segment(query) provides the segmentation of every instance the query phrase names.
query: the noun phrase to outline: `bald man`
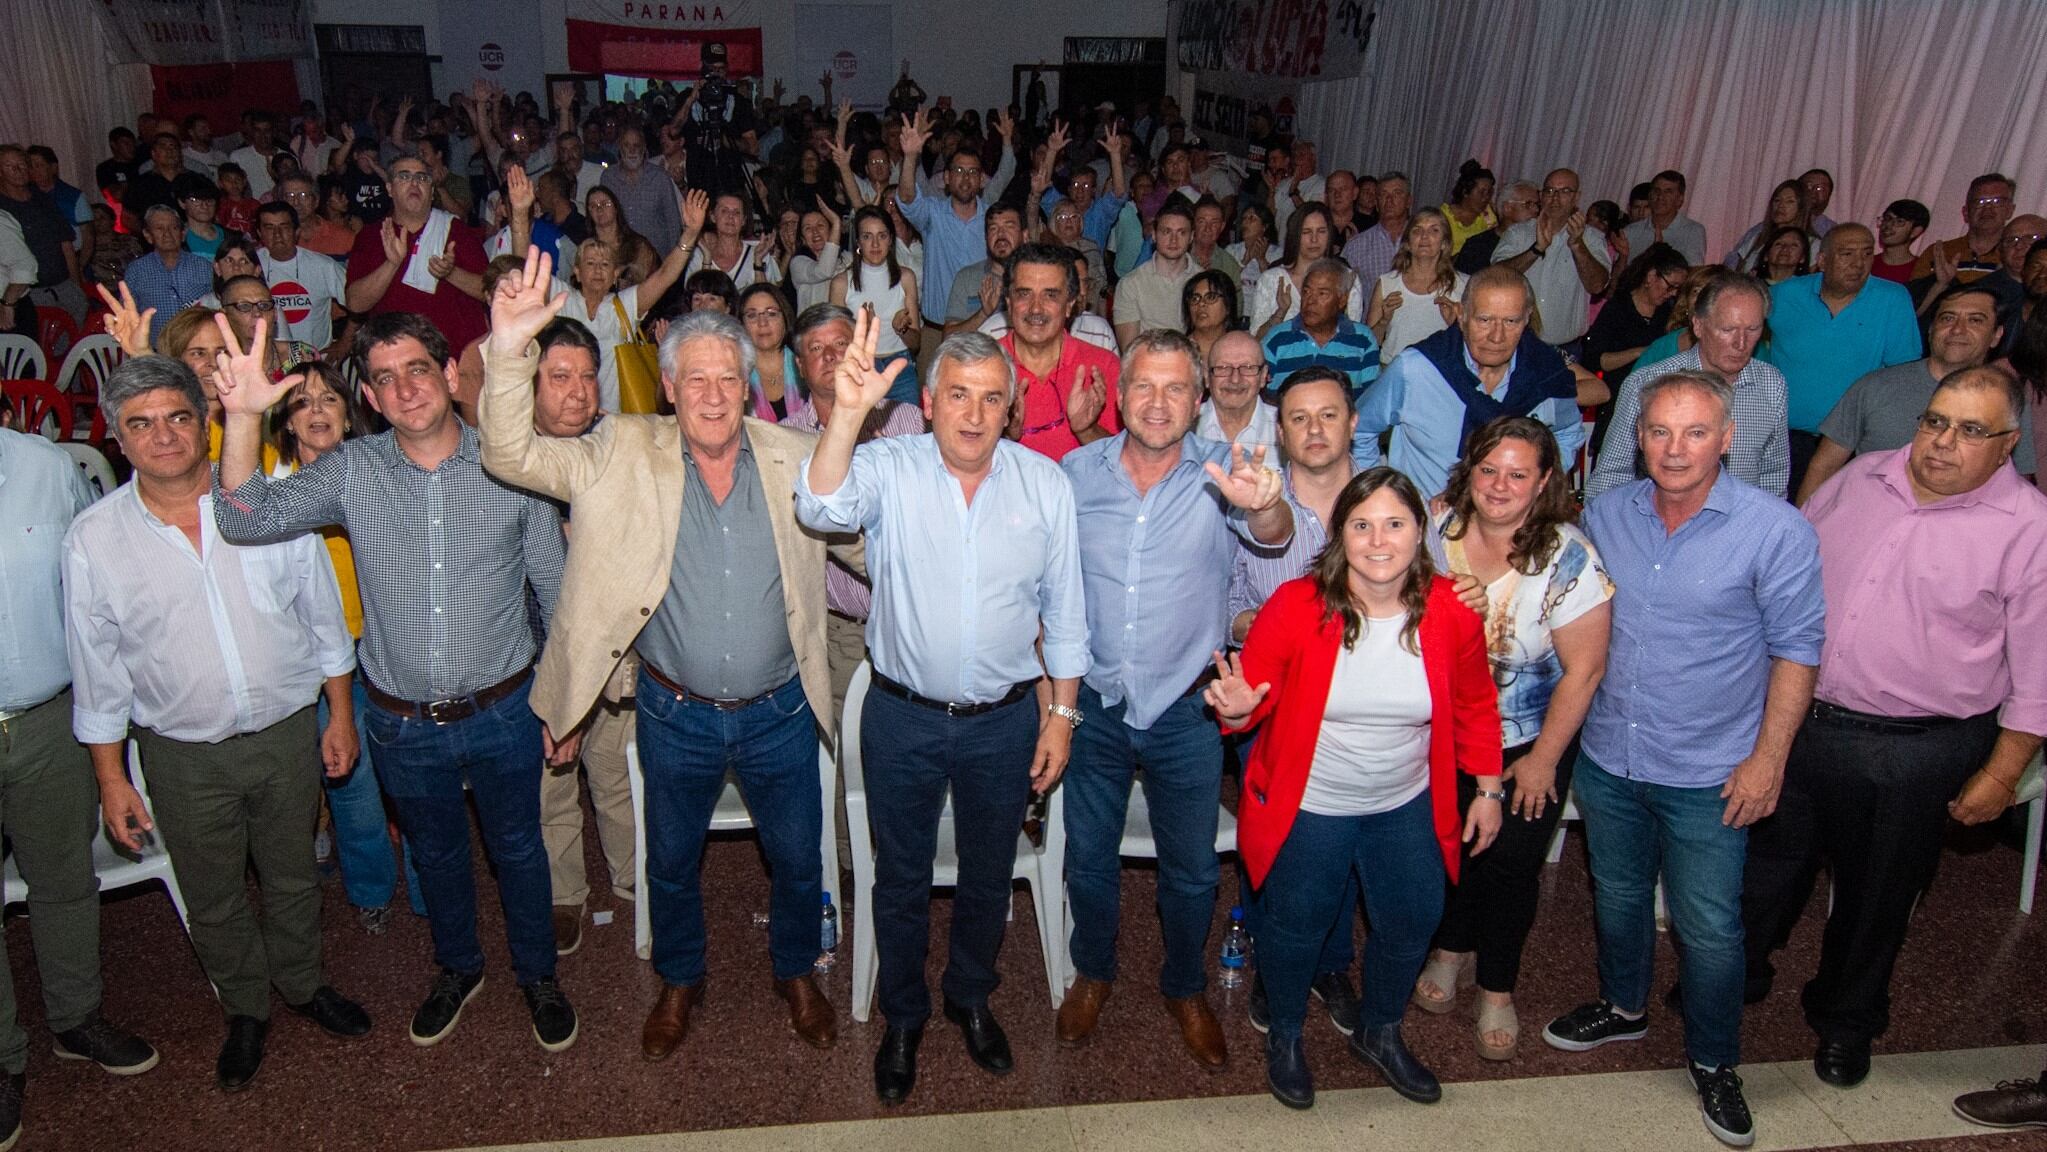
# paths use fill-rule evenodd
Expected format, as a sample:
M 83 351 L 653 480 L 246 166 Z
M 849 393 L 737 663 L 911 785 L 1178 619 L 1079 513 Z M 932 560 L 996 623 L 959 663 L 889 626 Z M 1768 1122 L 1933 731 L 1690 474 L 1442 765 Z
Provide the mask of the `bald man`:
M 1201 437 L 1250 448 L 1261 444 L 1267 448 L 1265 463 L 1270 468 L 1279 469 L 1277 409 L 1260 398 L 1270 372 L 1259 344 L 1247 331 L 1231 331 L 1217 338 L 1208 352 L 1210 394 L 1201 404 L 1195 434 Z

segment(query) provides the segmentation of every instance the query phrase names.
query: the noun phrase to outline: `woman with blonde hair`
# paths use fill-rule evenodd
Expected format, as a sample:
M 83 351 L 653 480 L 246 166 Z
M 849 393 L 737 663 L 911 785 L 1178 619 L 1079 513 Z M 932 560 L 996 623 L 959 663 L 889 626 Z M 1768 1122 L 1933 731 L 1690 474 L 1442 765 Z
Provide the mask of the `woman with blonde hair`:
M 1379 342 L 1381 365 L 1389 364 L 1399 352 L 1458 321 L 1469 277 L 1453 268 L 1450 222 L 1439 210 L 1423 208 L 1410 217 L 1392 268 L 1373 285 L 1366 321 Z M 1410 300 L 1410 296 L 1430 300 L 1433 306 Z

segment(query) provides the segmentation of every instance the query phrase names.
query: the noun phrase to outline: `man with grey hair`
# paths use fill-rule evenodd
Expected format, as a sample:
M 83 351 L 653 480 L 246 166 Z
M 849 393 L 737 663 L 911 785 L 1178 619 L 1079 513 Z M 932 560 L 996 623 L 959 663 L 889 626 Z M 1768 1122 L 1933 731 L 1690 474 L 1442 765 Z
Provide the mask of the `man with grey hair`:
M 1726 467 L 1735 477 L 1781 498 L 1788 495 L 1791 461 L 1787 422 L 1787 388 L 1783 372 L 1755 355 L 1770 309 L 1771 294 L 1761 281 L 1743 272 L 1717 278 L 1700 291 L 1692 313 L 1693 348 L 1631 372 L 1614 404 L 1609 428 L 1634 431 L 1642 413 L 1644 385 L 1670 373 L 1710 372 L 1731 386 L 1733 430 Z M 1585 484 L 1588 502 L 1645 474 L 1633 441 L 1610 434 Z
M 835 373 L 833 412 L 816 449 L 797 476 L 797 514 L 822 532 L 865 531 L 875 598 L 867 632 L 874 672 L 861 735 L 876 853 L 873 895 L 882 1010 L 887 1024 L 875 1061 L 875 1091 L 884 1102 L 902 1101 L 915 1084 L 917 1051 L 931 1005 L 925 977 L 931 876 L 940 815 L 950 786 L 959 863 L 944 984 L 944 1015 L 960 1027 L 974 1062 L 999 1075 L 1013 1067 L 1008 1041 L 988 1006 L 1007 915 L 1017 836 L 1032 796 L 1049 794 L 1066 766 L 1076 724 L 1079 681 L 1090 665 L 1073 487 L 1053 461 L 1003 437 L 1017 378 L 1000 344 L 976 332 L 949 337 L 936 349 L 923 400 L 933 433 L 856 443 L 868 413 L 886 396 L 899 367 L 875 368 L 879 322 L 863 313 Z
M 1517 179 L 1507 183 L 1501 188 L 1494 205 L 1498 221 L 1495 227 L 1481 232 L 1467 239 L 1455 256 L 1454 265 L 1457 271 L 1472 275 L 1491 264 L 1494 254 L 1507 232 L 1516 225 L 1535 218 L 1541 207 L 1541 189 L 1534 181 Z
M 101 402 L 135 475 L 132 482 L 77 516 L 64 540 L 64 589 L 75 737 L 90 753 L 109 836 L 132 851 L 155 826 L 128 774 L 125 748 L 132 728 L 187 909 L 191 940 L 227 1016 L 228 1033 L 215 1070 L 222 1091 L 243 1089 L 261 1067 L 273 985 L 289 1007 L 338 1037 L 361 1037 L 371 1028 L 367 1013 L 324 983 L 321 970 L 319 879 L 310 845 L 320 803 L 319 763 L 330 778 L 346 775 L 358 758 L 351 683 L 355 659 L 332 565 L 319 537 L 303 534 L 275 543 L 235 545 L 215 525 L 204 394 L 192 370 L 175 359 L 146 355 L 119 365 L 102 390 Z M 260 918 L 246 896 L 246 868 L 253 859 L 262 890 Z M 317 726 L 316 703 L 324 693 L 331 717 L 323 734 Z
M 685 1037 L 707 973 L 699 869 L 704 839 L 728 769 L 736 773 L 771 872 L 770 948 L 775 985 L 798 1035 L 819 1049 L 835 1044 L 834 1012 L 814 979 L 822 885 L 822 802 L 817 764 L 831 697 L 825 641 L 825 541 L 797 524 L 788 494 L 814 436 L 745 417 L 754 348 L 738 321 L 721 312 L 694 311 L 672 324 L 660 348 L 663 389 L 677 416 L 611 416 L 575 440 L 540 437 L 532 430 L 532 378 L 539 360 L 535 337 L 566 303 L 566 294 L 552 296 L 551 259 L 530 248 L 522 271 L 502 282 L 495 296 L 479 411 L 484 465 L 501 480 L 569 503 L 577 543 L 564 573 L 560 603 L 535 677 L 534 711 L 556 733 L 580 729 L 631 647 L 638 653 L 636 739 L 645 783 L 646 871 L 654 966 L 664 986 L 642 1029 L 642 1056 L 665 1060 Z
M 1697 369 L 1651 375 L 1642 391 L 1636 437 L 1650 474 L 1592 500 L 1583 521 L 1616 587 L 1607 669 L 1585 721 L 1574 787 L 1590 847 L 1596 906 L 1599 997 L 1546 1025 L 1542 1038 L 1553 1047 L 1574 1052 L 1644 1036 L 1653 962 L 1655 892 L 1661 875 L 1679 951 L 1685 1047 L 1706 1128 L 1734 1147 L 1753 1143 L 1754 1128 L 1738 1073 L 1745 951 L 1741 899 L 1748 828 L 1774 811 L 1794 733 L 1812 700 L 1824 631 L 1819 552 L 1814 531 L 1790 504 L 1731 475 L 1720 465 L 1736 433 L 1735 392 L 1718 374 Z
M 123 282 L 134 297 L 138 312 L 152 312 L 149 337 L 153 345 L 172 317 L 213 290 L 211 263 L 183 248 L 185 225 L 179 211 L 167 204 L 153 204 L 143 211 L 143 230 L 152 250 L 131 262 L 123 272 Z

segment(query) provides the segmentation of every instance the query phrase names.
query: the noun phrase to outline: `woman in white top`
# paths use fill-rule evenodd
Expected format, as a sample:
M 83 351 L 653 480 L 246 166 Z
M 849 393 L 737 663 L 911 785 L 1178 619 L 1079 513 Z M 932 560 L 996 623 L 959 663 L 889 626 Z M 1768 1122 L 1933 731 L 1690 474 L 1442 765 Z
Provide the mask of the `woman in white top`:
M 1279 245 L 1272 240 L 1275 230 L 1271 211 L 1262 204 L 1253 203 L 1246 206 L 1240 217 L 1237 229 L 1240 239 L 1226 246 L 1226 250 L 1237 260 L 1242 270 L 1239 288 L 1243 316 L 1249 318 L 1260 277 L 1280 255 Z
M 1381 365 L 1389 364 L 1399 352 L 1458 321 L 1468 276 L 1453 269 L 1448 221 L 1438 210 L 1425 208 L 1415 212 L 1409 220 L 1393 268 L 1374 284 L 1366 319 L 1380 345 Z M 1432 306 L 1421 302 L 1432 298 Z
M 833 281 L 850 266 L 850 257 L 840 247 L 841 223 L 837 213 L 821 201 L 817 207 L 802 213 L 799 229 L 799 242 L 789 262 L 787 287 L 793 288 L 797 314 L 816 304 L 827 302 Z
M 707 268 L 714 268 L 731 278 L 736 288 L 742 289 L 757 281 L 779 283 L 783 277 L 774 257 L 775 245 L 772 232 L 756 240 L 743 239 L 746 216 L 745 202 L 738 194 L 726 192 L 717 196 L 710 210 L 710 228 L 689 260 L 688 273 Z
M 1309 201 L 1296 208 L 1289 218 L 1281 262 L 1266 270 L 1258 277 L 1250 322 L 1261 343 L 1268 332 L 1298 316 L 1303 283 L 1309 267 L 1324 256 L 1341 255 L 1333 250 L 1334 222 L 1326 205 L 1319 201 Z M 1344 313 L 1353 323 L 1363 320 L 1364 294 L 1355 274 L 1348 276 Z
M 889 322 L 882 328 L 876 349 L 878 371 L 895 360 L 904 360 L 904 369 L 891 388 L 890 399 L 916 404 L 919 385 L 916 373 L 916 354 L 921 346 L 922 330 L 916 274 L 902 265 L 888 213 L 869 205 L 853 213 L 855 257 L 849 269 L 832 279 L 828 301 L 857 311 L 864 307 Z
M 1496 844 L 1484 855 L 1468 855 L 1434 940 L 1435 951 L 1414 986 L 1414 1003 L 1430 1013 L 1448 1013 L 1473 976 L 1479 988 L 1475 1045 L 1481 1058 L 1509 1060 L 1517 1049 L 1518 1025 L 1513 996 L 1524 944 L 1534 921 L 1547 848 L 1569 790 L 1578 732 L 1605 669 L 1614 587 L 1589 539 L 1572 523 L 1577 511 L 1555 440 L 1546 426 L 1524 416 L 1492 420 L 1472 435 L 1464 459 L 1452 469 L 1443 499 L 1448 508 L 1432 522 L 1429 544 L 1438 566 L 1457 577 L 1467 604 L 1484 611 L 1487 654 L 1498 693 L 1505 773 L 1513 785 L 1507 816 Z
M 620 289 L 616 288 L 620 266 L 613 246 L 594 237 L 579 246 L 567 301 L 559 316 L 581 322 L 596 336 L 600 347 L 599 368 L 600 403 L 604 412 L 620 412 L 620 386 L 616 349 L 635 331 L 651 305 L 660 299 L 682 274 L 702 235 L 709 199 L 701 190 L 690 190 L 683 202 L 684 233 L 678 246 L 639 283 Z

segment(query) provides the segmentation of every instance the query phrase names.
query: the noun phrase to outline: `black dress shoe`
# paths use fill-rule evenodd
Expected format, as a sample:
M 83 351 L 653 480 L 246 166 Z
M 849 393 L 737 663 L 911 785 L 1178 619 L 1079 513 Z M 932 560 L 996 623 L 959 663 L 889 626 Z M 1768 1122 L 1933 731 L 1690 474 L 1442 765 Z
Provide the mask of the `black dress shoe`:
M 237 1015 L 228 1018 L 228 1035 L 217 1060 L 217 1083 L 223 1091 L 234 1092 L 246 1087 L 258 1072 L 263 1058 L 268 1022 L 251 1017 Z
M 1867 1041 L 1822 1039 L 1813 1056 L 1813 1069 L 1820 1080 L 1845 1090 L 1859 1085 L 1869 1074 L 1871 1062 L 1871 1044 Z
M 960 1028 L 970 1056 L 977 1065 L 990 1072 L 999 1075 L 1007 1074 L 1013 1067 L 1012 1055 L 1005 1033 L 986 1004 L 971 1008 L 957 1004 L 948 998 L 944 1003 L 944 1017 Z
M 1390 1087 L 1400 1095 L 1417 1103 L 1434 1104 L 1442 1098 L 1439 1079 L 1414 1056 L 1403 1042 L 1399 1022 L 1391 1024 L 1369 1028 L 1360 1027 L 1350 1038 L 1348 1048 L 1357 1059 L 1378 1069 Z
M 305 1003 L 286 1006 L 292 1011 L 313 1021 L 329 1034 L 338 1037 L 352 1039 L 367 1035 L 371 1027 L 370 1018 L 360 1005 L 342 996 L 330 986 L 321 985 Z
M 896 1103 L 905 1099 L 915 1084 L 917 1051 L 921 1040 L 922 1029 L 903 1030 L 891 1026 L 886 1028 L 874 1061 L 874 1076 L 877 1095 L 883 1103 Z

